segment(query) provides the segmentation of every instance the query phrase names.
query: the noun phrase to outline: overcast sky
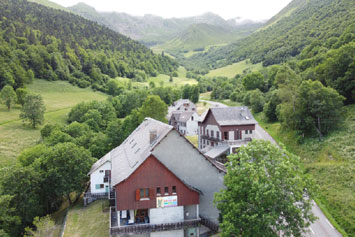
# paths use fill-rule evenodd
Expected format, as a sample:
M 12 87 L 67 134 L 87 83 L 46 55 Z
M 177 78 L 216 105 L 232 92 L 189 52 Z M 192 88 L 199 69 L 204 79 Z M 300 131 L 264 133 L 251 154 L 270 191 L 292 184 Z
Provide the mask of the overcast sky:
M 208 12 L 216 13 L 226 19 L 237 17 L 246 18 L 256 20 L 263 20 L 268 19 L 277 13 L 292 0 L 50 0 L 66 7 L 74 5 L 79 2 L 84 2 L 93 7 L 99 11 L 109 11 L 124 12 L 132 15 L 141 16 L 145 14 L 152 14 L 164 17 L 164 18 L 193 16 L 202 14 Z

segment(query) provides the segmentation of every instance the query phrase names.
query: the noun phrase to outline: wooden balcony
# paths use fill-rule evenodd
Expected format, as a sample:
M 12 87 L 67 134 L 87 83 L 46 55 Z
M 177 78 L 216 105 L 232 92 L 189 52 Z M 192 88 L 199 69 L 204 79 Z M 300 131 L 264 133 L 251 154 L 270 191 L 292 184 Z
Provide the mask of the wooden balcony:
M 110 234 L 112 235 L 125 234 L 138 234 L 150 232 L 167 231 L 183 229 L 187 228 L 191 228 L 200 226 L 201 219 L 187 220 L 183 220 L 185 221 L 171 223 L 157 224 L 137 224 L 129 225 L 117 226 L 117 217 L 114 217 L 116 214 L 115 208 L 111 207 L 110 216 Z
M 215 142 L 221 142 L 222 140 L 220 138 L 208 136 L 209 135 L 202 135 L 202 137 L 201 135 L 202 139 L 209 140 Z

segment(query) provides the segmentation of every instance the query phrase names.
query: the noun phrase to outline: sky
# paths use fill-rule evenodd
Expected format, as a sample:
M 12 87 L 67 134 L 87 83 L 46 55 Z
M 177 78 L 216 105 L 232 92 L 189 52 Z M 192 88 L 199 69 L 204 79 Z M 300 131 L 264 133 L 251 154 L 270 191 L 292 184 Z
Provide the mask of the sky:
M 126 13 L 137 16 L 142 16 L 145 14 L 151 14 L 161 16 L 165 18 L 194 16 L 209 12 L 215 13 L 226 19 L 240 17 L 255 20 L 267 20 L 276 14 L 292 0 L 50 0 L 66 7 L 74 5 L 79 2 L 84 2 L 99 11 L 111 12 L 113 11 Z

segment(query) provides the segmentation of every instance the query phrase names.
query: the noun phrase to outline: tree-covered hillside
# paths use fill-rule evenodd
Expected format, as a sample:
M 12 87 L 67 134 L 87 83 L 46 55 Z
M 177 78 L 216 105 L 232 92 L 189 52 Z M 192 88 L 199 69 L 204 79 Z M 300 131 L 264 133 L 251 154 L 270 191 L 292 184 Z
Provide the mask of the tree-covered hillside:
M 90 86 L 94 89 L 105 91 L 107 80 L 119 76 L 133 78 L 139 74 L 155 75 L 159 73 L 169 73 L 177 68 L 177 64 L 168 57 L 156 55 L 150 50 L 141 44 L 100 25 L 73 14 L 61 10 L 57 10 L 23 0 L 1 0 L 0 6 L 0 88 L 7 84 L 16 88 L 21 87 L 35 77 L 50 80 L 66 80 L 81 87 L 86 87 Z
M 201 54 L 195 55 L 185 64 L 193 64 L 197 67 L 211 68 L 215 68 L 223 66 L 249 58 L 251 59 L 253 63 L 262 62 L 264 66 L 281 63 L 292 57 L 299 55 L 305 47 L 315 41 L 326 44 L 328 42 L 341 35 L 349 25 L 355 22 L 355 1 L 351 0 L 294 0 L 283 10 L 268 22 L 265 27 L 246 38 L 238 41 L 236 43 Z

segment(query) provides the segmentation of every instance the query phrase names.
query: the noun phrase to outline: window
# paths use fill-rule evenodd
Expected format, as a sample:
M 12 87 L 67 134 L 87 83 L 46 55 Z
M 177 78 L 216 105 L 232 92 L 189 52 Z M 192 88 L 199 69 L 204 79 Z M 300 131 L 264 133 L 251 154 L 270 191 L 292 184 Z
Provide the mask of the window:
M 104 188 L 104 184 L 96 184 L 95 187 L 96 189 L 100 189 Z
M 214 142 L 211 142 L 211 146 L 214 146 Z
M 209 141 L 207 141 L 207 145 L 209 145 Z
M 100 187 L 101 189 L 104 188 L 104 184 L 100 184 Z
M 140 189 L 140 196 L 141 200 L 143 198 L 149 198 L 149 189 L 147 188 L 144 188 Z
M 165 195 L 169 194 L 169 188 L 167 187 L 164 188 Z
M 249 130 L 249 133 L 252 134 L 252 130 Z
M 245 130 L 245 134 L 248 134 L 248 131 L 250 130 Z
M 216 132 L 216 137 L 219 138 L 219 131 Z
M 161 188 L 159 187 L 156 188 L 156 193 L 157 195 L 161 195 Z
M 228 131 L 225 131 L 224 134 L 224 139 L 227 140 L 228 140 Z
M 214 131 L 212 129 L 211 133 L 211 137 L 214 137 Z
M 101 173 L 102 173 L 105 171 L 103 170 L 98 171 Z
M 104 183 L 108 183 L 109 180 L 108 177 L 104 177 L 103 180 Z
M 172 186 L 172 193 L 175 194 L 176 194 L 176 186 Z
M 194 119 L 193 115 L 191 118 L 192 122 Z
M 208 137 L 209 134 L 209 130 L 207 128 L 206 133 Z

